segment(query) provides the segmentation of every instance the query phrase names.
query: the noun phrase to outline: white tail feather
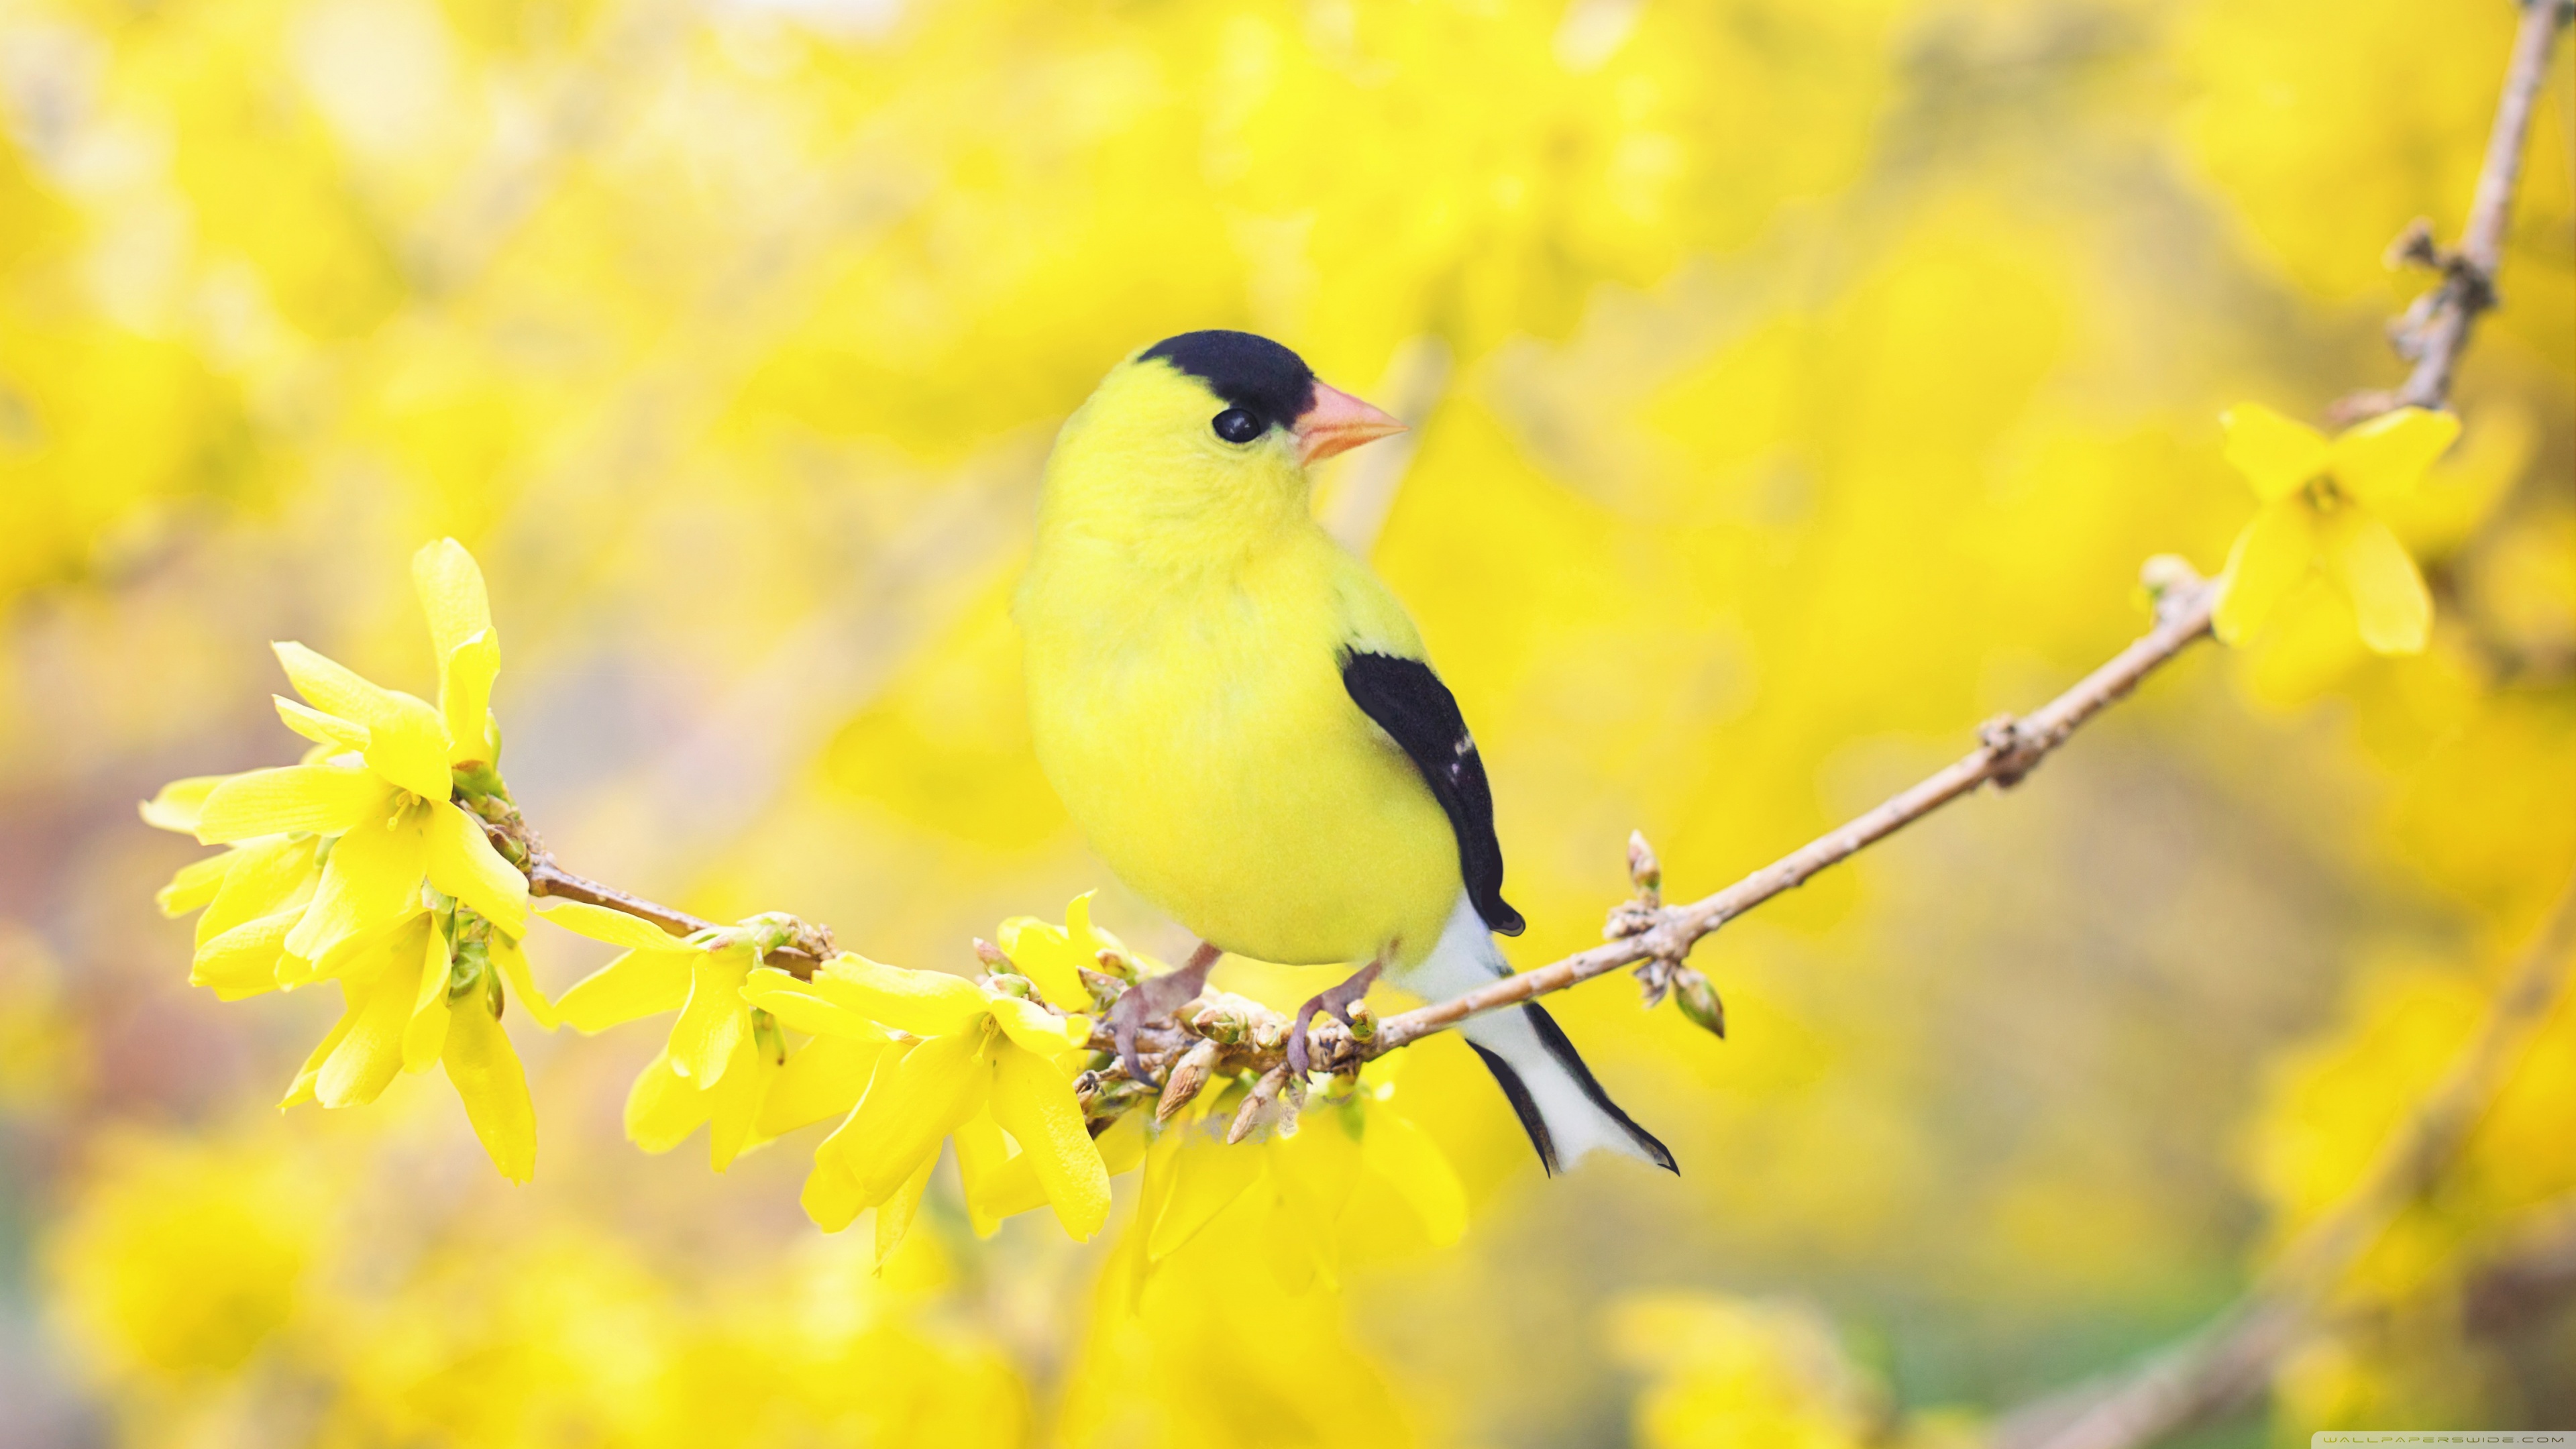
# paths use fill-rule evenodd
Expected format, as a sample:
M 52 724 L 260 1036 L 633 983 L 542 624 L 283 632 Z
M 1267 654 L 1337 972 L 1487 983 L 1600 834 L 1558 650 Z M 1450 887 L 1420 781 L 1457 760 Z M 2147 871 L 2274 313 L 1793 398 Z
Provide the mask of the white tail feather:
M 1533 1006 L 1473 1018 L 1458 1029 L 1484 1055 L 1521 1116 L 1549 1170 L 1568 1168 L 1595 1149 L 1607 1150 L 1673 1170 L 1670 1153 L 1608 1100 L 1563 1035 Z M 1462 892 L 1432 952 L 1421 961 L 1390 974 L 1400 988 L 1432 1000 L 1451 998 L 1512 973 L 1468 895 Z M 1515 1084 L 1526 1093 L 1526 1104 L 1514 1093 Z

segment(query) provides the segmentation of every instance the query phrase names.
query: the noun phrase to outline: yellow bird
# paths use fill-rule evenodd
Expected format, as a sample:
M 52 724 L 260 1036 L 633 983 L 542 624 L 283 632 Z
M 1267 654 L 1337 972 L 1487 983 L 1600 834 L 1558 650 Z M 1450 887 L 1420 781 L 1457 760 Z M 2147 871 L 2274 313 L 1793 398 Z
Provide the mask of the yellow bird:
M 1519 934 L 1524 922 L 1502 897 L 1503 866 L 1485 771 L 1454 697 L 1433 671 L 1414 623 L 1384 583 L 1319 527 L 1310 510 L 1310 468 L 1324 458 L 1403 429 L 1390 415 L 1322 383 L 1290 349 L 1249 333 L 1203 330 L 1166 339 L 1118 364 L 1061 430 L 1045 473 L 1036 544 L 1014 611 L 1026 638 L 1032 731 L 1044 772 L 1118 877 L 1202 939 L 1190 967 L 1159 995 L 1196 987 L 1220 951 L 1282 964 L 1366 963 L 1355 976 L 1299 1011 L 1291 1065 L 1305 1070 L 1304 1023 L 1318 1009 L 1342 1017 L 1380 971 L 1419 996 L 1446 998 L 1510 972 L 1491 933 Z M 1532 1005 L 1470 1021 L 1462 1031 L 1498 1080 L 1550 1173 L 1601 1147 L 1673 1168 L 1670 1153 L 1612 1102 L 1546 1011 Z

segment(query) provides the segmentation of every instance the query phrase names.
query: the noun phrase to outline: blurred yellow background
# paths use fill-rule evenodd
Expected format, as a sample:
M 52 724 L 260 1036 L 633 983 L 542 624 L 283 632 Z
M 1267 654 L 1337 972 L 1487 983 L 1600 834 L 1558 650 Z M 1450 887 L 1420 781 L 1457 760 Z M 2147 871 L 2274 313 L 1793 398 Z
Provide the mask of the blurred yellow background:
M 2378 260 L 2405 222 L 2464 212 L 2515 19 L 2505 0 L 1447 0 L 1085 4 L 938 0 L 10 0 L 0 24 L 0 1445 L 1837 1444 L 1944 1437 L 2175 1336 L 2230 1299 L 2283 1236 L 2339 1195 L 2454 1048 L 2576 854 L 2576 114 L 2561 46 L 2501 281 L 2456 394 L 2466 437 L 2398 522 L 2438 599 L 2429 652 L 2375 659 L 2319 586 L 2245 650 L 2189 657 L 2008 797 L 1970 802 L 1718 935 L 1698 955 L 1730 1003 L 1724 1044 L 1602 982 L 1557 1009 L 1613 1091 L 1677 1153 L 1678 1180 L 1610 1162 L 1546 1183 L 1498 1094 L 1454 1041 L 1409 1053 L 1405 1100 L 1461 1170 L 1473 1215 L 1461 1245 L 1356 1244 L 1337 1290 L 1230 1292 L 1222 1273 L 1141 1316 L 1042 1213 L 978 1243 L 944 1182 L 886 1273 L 796 1209 L 810 1133 L 710 1176 L 692 1148 L 648 1158 L 620 1141 L 619 1106 L 656 1033 L 545 1037 L 512 1018 L 543 1126 L 536 1183 L 499 1181 L 444 1087 L 406 1080 L 366 1112 L 270 1109 L 332 1009 L 311 993 L 216 1010 L 150 893 L 196 851 L 133 817 L 164 779 L 291 760 L 265 640 L 296 639 L 416 692 L 431 675 L 404 569 L 419 542 L 453 533 L 481 558 L 510 656 L 497 702 L 513 793 L 568 867 L 718 918 L 787 909 L 884 961 L 969 970 L 968 938 L 1096 887 L 1101 921 L 1162 955 L 1188 946 L 1090 857 L 1029 755 L 1007 602 L 1053 428 L 1122 353 L 1188 327 L 1258 329 L 1418 428 L 1335 464 L 1321 504 L 1409 602 L 1485 750 L 1529 966 L 1595 940 L 1633 826 L 1657 843 L 1675 897 L 1701 895 L 1966 748 L 1975 721 L 2050 695 L 2140 630 L 2139 561 L 2177 551 L 2213 573 L 2254 499 L 2220 460 L 2219 412 L 2250 399 L 2299 415 L 2399 374 L 2380 325 L 2425 283 Z M 2458 1287 L 2476 1261 L 2576 1192 L 2576 1024 L 2562 1011 L 2451 1182 L 2363 1266 L 2339 1331 L 2296 1355 L 2271 1404 L 2198 1442 L 2303 1442 L 2312 1428 L 2576 1422 L 2576 1314 L 2473 1319 Z M 556 932 L 535 965 L 559 989 L 602 959 Z

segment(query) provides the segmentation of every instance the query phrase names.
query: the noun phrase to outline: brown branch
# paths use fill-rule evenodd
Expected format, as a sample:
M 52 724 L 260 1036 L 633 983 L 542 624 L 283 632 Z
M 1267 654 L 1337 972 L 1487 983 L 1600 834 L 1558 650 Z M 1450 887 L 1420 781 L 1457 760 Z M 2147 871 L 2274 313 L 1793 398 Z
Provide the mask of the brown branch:
M 2193 579 L 2169 584 L 2161 596 L 2157 626 L 2067 691 L 2020 720 L 2006 715 L 1982 727 L 1980 748 L 1863 814 L 1710 896 L 1691 903 L 1626 915 L 1622 924 L 1634 933 L 1543 967 L 1508 977 L 1462 996 L 1387 1018 L 1361 1054 L 1374 1057 L 1460 1023 L 1642 962 L 1679 963 L 1698 941 L 1762 903 L 1780 895 L 1987 783 L 2008 789 L 2064 744 L 2082 724 L 2133 690 L 2145 677 L 2209 634 L 2216 586 Z
M 2392 342 L 2414 366 L 2407 380 L 2395 390 L 2368 390 L 2341 399 L 2330 411 L 2340 421 L 2355 421 L 2402 406 L 2437 408 L 2445 405 L 2477 315 L 2498 305 L 2495 280 L 2523 164 L 2529 128 L 2559 31 L 2576 17 L 2576 0 L 2518 0 L 2521 15 L 2487 148 L 2458 250 L 2448 251 L 2433 245 L 2429 224 L 2418 220 L 2391 249 L 2392 261 L 2433 267 L 2442 278 L 2392 326 Z
M 723 925 L 562 869 L 515 806 L 493 795 L 459 801 L 479 817 L 495 848 L 528 877 L 531 896 L 577 901 L 618 911 L 646 921 L 678 938 L 724 929 Z M 765 962 L 808 979 L 817 967 L 834 953 L 830 928 L 796 921 L 788 943 L 766 952 Z
M 2302 1231 L 2250 1293 L 2190 1338 L 2117 1382 L 2056 1396 L 2004 1417 L 1991 1438 L 1997 1449 L 2136 1449 L 2226 1411 L 2258 1392 L 2284 1355 L 2309 1334 L 2338 1283 L 2405 1209 L 2425 1194 L 2455 1162 L 2542 1023 L 2565 995 L 2576 956 L 2576 877 L 2572 877 L 2472 1038 L 2436 1086 L 2390 1137 L 2362 1182 L 2333 1209 Z
M 2010 788 L 2065 743 L 2082 724 L 2127 694 L 2150 673 L 2208 635 L 2218 587 L 2184 571 L 2159 578 L 2157 626 L 2073 687 L 2024 718 L 2001 717 L 1982 727 L 1980 748 L 1882 804 L 1711 896 L 1680 906 L 1622 910 L 1613 916 L 1620 938 L 1534 970 L 1506 977 L 1474 992 L 1385 1019 L 1366 1042 L 1355 1040 L 1339 1023 L 1325 1022 L 1311 1037 L 1312 1058 L 1322 1070 L 1344 1070 L 1466 1021 L 1644 962 L 1669 970 L 1684 960 L 1696 943 L 1723 925 L 1983 785 Z M 716 927 L 710 921 L 563 870 L 513 806 L 489 797 L 480 802 L 487 832 L 503 854 L 529 875 L 532 894 L 578 900 L 632 914 L 678 936 Z M 1161 1069 L 1201 1037 L 1194 1023 L 1202 996 L 1174 1013 L 1172 1022 L 1146 1034 L 1143 1058 Z M 1284 1061 L 1285 1036 L 1262 1031 L 1224 1044 L 1221 1070 L 1266 1072 Z M 831 954 L 829 929 L 804 925 L 805 937 L 768 955 L 768 962 L 806 978 Z M 1105 1019 L 1095 1033 L 1103 1050 L 1112 1044 Z M 1112 1066 L 1101 1075 L 1121 1079 L 1124 1071 Z

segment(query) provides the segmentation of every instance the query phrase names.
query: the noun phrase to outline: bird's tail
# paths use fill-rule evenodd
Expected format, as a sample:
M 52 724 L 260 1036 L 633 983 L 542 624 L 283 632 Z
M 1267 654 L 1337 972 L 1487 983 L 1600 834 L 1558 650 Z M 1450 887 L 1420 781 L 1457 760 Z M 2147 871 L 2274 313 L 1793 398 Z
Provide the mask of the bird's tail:
M 1679 1171 L 1665 1146 L 1628 1116 L 1604 1091 L 1564 1033 L 1542 1007 L 1532 1004 L 1471 1019 L 1458 1029 L 1497 1079 L 1550 1176 L 1566 1169 L 1597 1148 L 1615 1151 L 1675 1172 Z M 1458 995 L 1512 973 L 1470 898 L 1462 893 L 1432 954 L 1399 974 L 1397 985 L 1434 1000 Z

